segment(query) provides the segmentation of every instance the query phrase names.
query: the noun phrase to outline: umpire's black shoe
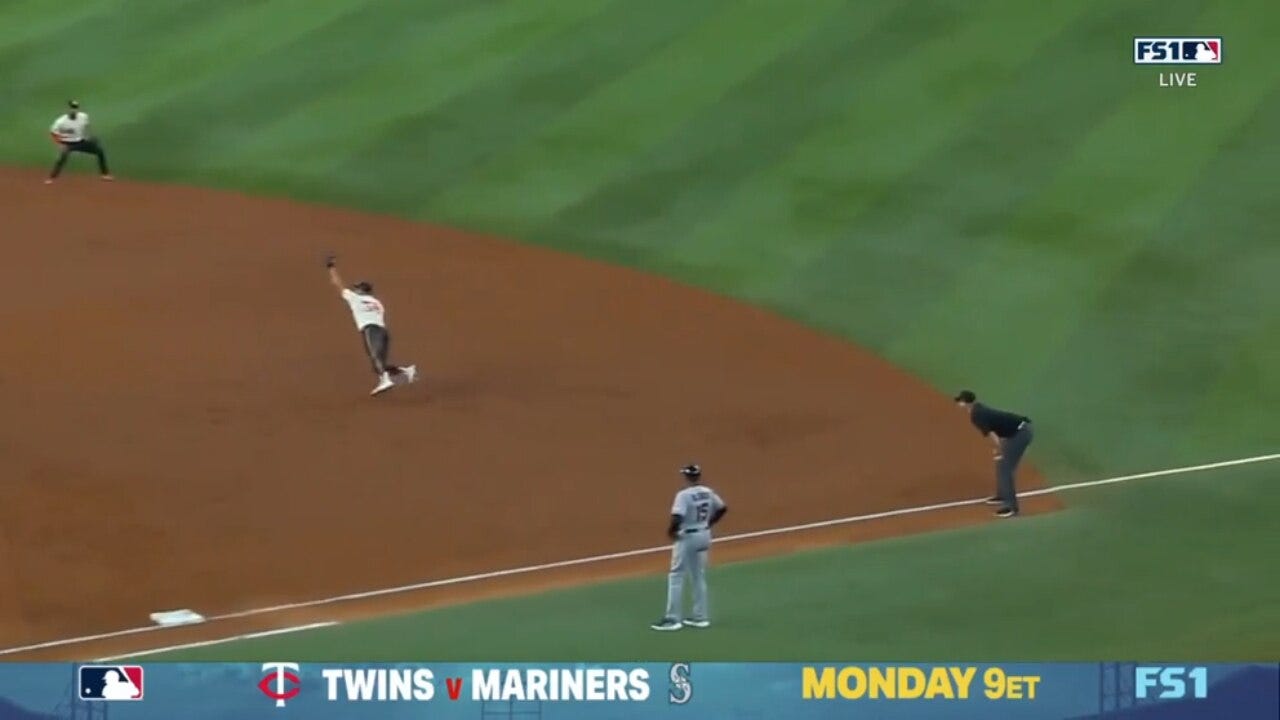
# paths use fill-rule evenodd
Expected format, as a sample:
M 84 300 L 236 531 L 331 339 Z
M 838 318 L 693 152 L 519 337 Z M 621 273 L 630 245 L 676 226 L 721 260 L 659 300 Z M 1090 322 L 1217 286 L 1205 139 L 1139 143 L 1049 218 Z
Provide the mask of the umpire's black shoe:
M 1003 500 L 998 496 L 992 496 L 984 499 L 984 504 L 990 506 L 1003 505 Z
M 1005 506 L 995 512 L 995 516 L 999 518 L 1010 518 L 1018 515 L 1018 510 L 1007 506 Z

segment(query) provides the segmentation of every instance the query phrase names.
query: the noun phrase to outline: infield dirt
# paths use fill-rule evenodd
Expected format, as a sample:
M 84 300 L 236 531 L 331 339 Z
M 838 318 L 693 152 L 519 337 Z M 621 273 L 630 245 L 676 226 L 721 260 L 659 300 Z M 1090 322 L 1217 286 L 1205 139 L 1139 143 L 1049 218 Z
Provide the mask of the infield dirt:
M 652 276 L 552 251 L 386 217 L 219 192 L 70 176 L 49 187 L 33 172 L 1 171 L 0 204 L 5 291 L 0 349 L 0 648 L 143 625 L 152 611 L 185 607 L 211 614 L 660 544 L 679 465 L 697 460 L 732 508 L 721 530 L 733 533 L 975 496 L 991 490 L 991 460 L 985 445 L 946 398 L 867 352 L 752 307 Z M 370 399 L 373 378 L 348 310 L 326 281 L 322 258 L 334 250 L 349 281 L 370 280 L 387 306 L 394 362 L 417 362 L 424 381 Z M 324 608 L 324 618 L 359 616 L 665 568 L 666 557 L 654 556 Z M 965 509 L 727 546 L 718 561 L 987 519 L 987 509 Z M 30 657 L 74 658 L 300 621 L 309 613 L 297 612 L 108 643 L 59 647 Z M 1022 487 L 1041 484 L 1024 469 Z

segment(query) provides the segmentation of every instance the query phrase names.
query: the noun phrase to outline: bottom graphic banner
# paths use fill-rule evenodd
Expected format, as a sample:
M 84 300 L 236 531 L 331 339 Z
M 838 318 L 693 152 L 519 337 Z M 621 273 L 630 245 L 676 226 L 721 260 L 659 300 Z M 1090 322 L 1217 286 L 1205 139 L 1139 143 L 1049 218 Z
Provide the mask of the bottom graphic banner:
M 1217 718 L 1280 718 L 1280 666 L 1273 664 L 1072 663 L 1052 664 L 831 664 L 712 663 L 558 664 L 415 663 L 362 665 L 297 663 L 283 660 L 268 663 L 110 665 L 0 664 L 0 720 L 180 718 L 198 720 L 305 717 L 310 719 L 359 720 L 363 718 L 466 718 L 524 720 L 594 718 L 930 718 L 938 720 L 984 718 L 1159 720 Z

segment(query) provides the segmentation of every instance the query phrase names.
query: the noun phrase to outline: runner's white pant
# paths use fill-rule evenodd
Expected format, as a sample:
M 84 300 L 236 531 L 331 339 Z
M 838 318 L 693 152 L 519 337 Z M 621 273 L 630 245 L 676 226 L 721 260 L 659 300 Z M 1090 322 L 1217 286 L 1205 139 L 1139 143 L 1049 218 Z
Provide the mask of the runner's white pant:
M 708 620 L 706 572 L 711 541 L 711 534 L 709 530 L 697 530 L 686 534 L 682 532 L 673 544 L 671 566 L 668 578 L 667 606 L 664 617 L 680 620 L 686 617 L 683 611 L 683 601 L 684 581 L 687 573 L 692 585 L 693 603 L 691 618 L 697 620 Z

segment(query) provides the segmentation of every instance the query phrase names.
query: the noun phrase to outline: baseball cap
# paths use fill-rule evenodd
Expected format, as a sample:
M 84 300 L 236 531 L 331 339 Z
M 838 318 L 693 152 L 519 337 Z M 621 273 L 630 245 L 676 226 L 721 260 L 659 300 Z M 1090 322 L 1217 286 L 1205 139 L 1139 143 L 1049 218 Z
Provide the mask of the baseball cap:
M 969 390 L 962 390 L 955 396 L 954 401 L 958 402 L 971 403 L 976 402 L 976 397 L 975 393 Z
M 701 469 L 699 465 L 695 463 L 685 464 L 680 470 L 680 473 L 687 478 L 698 478 L 701 474 Z

